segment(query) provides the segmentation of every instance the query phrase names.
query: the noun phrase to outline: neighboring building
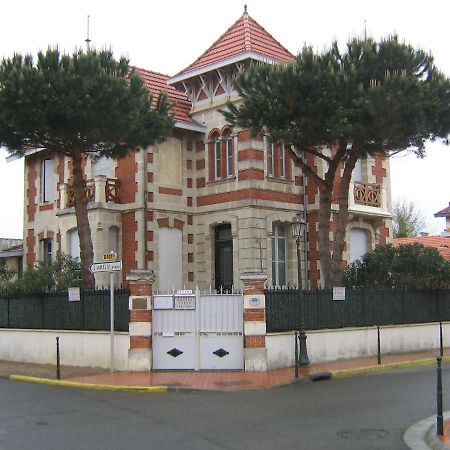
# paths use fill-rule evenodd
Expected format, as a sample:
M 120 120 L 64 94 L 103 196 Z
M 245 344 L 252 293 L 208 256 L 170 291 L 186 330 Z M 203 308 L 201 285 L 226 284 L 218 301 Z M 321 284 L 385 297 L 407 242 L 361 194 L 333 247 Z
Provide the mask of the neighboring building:
M 449 201 L 449 206 L 438 212 L 433 215 L 436 217 L 444 217 L 446 218 L 446 222 L 445 229 L 442 233 L 442 236 L 445 236 L 450 237 L 450 203 Z
M 23 247 L 21 239 L 14 239 L 0 238 L 0 268 L 5 268 L 9 271 L 15 274 L 15 277 L 20 277 L 23 271 Z
M 253 63 L 286 63 L 294 56 L 245 12 L 242 16 L 207 50 L 188 67 L 172 77 L 137 68 L 149 90 L 156 96 L 161 90 L 167 92 L 170 101 L 174 103 L 175 129 L 165 143 L 136 152 L 119 161 L 86 159 L 84 169 L 88 180 L 89 217 L 96 261 L 107 251 L 116 251 L 123 262 L 122 280 L 131 269 L 151 268 L 156 274 L 155 287 L 159 289 L 199 287 L 203 289 L 239 286 L 242 273 L 265 271 L 269 284 L 284 285 L 296 282 L 296 252 L 289 225 L 296 212 L 304 210 L 308 223 L 303 254 L 306 286 L 320 286 L 320 269 L 317 226 L 319 203 L 317 190 L 294 164 L 281 143 L 271 144 L 267 136 L 252 137 L 247 130 L 233 129 L 228 126 L 219 110 L 227 100 L 238 100 L 233 84 L 233 78 Z M 40 149 L 26 155 L 24 248 L 26 266 L 32 266 L 36 261 L 53 257 L 58 250 L 78 257 L 79 247 L 74 210 L 69 159 Z M 389 161 L 380 157 L 359 160 L 352 180 L 345 258 L 351 262 L 376 245 L 385 243 L 391 237 Z M 103 274 L 96 274 L 97 282 L 104 283 Z M 323 170 L 317 159 L 318 172 Z
M 450 237 L 438 236 L 419 236 L 415 237 L 397 238 L 393 240 L 393 245 L 397 247 L 398 246 L 404 244 L 412 244 L 416 243 L 424 245 L 426 247 L 432 247 L 438 249 L 439 253 L 447 260 L 450 261 Z

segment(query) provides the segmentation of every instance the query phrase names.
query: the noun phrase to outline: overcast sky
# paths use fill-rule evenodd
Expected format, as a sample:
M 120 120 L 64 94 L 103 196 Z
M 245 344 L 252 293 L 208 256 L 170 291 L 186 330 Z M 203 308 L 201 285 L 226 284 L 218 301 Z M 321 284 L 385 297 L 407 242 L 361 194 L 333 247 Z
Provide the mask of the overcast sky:
M 321 51 L 335 39 L 344 44 L 350 36 L 363 34 L 366 26 L 367 34 L 377 39 L 395 33 L 410 44 L 432 52 L 438 67 L 450 77 L 449 25 L 450 3 L 446 0 L 430 0 L 426 2 L 392 1 L 379 0 L 375 2 L 325 0 L 313 2 L 278 0 L 228 1 L 200 0 L 143 1 L 131 0 L 124 2 L 96 0 L 80 0 L 69 2 L 49 0 L 18 0 L 2 2 L 0 28 L 0 57 L 11 56 L 15 51 L 35 54 L 38 50 L 57 45 L 62 50 L 69 52 L 85 44 L 87 29 L 87 15 L 90 15 L 90 39 L 97 48 L 110 47 L 117 56 L 127 55 L 132 65 L 171 75 L 175 74 L 190 64 L 242 15 L 246 2 L 250 15 L 295 55 L 306 42 Z M 424 213 L 427 223 L 427 231 L 437 234 L 444 230 L 444 219 L 434 219 L 432 214 L 447 206 L 450 201 L 450 148 L 434 144 L 427 147 L 427 159 L 419 161 L 411 156 L 399 156 L 392 160 L 392 198 L 412 201 Z M 1 208 L 0 237 L 22 237 L 23 205 L 23 164 L 20 160 L 5 164 L 6 153 L 3 149 L 0 153 L 0 204 Z

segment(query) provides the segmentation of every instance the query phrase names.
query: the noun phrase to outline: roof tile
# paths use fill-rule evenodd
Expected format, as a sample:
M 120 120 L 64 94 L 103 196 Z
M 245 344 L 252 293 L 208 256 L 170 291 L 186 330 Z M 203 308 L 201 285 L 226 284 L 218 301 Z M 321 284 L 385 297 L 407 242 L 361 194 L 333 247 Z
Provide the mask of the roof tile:
M 259 54 L 264 57 L 268 57 L 279 61 L 286 62 L 292 60 L 294 56 L 284 47 L 268 32 L 245 12 L 242 16 L 198 58 L 189 66 L 178 74 L 179 75 L 198 69 L 247 52 L 254 52 Z
M 440 253 L 445 259 L 450 261 L 450 237 L 440 236 L 422 236 L 418 237 L 396 238 L 391 243 L 396 247 L 403 244 L 412 244 L 417 243 L 422 244 L 427 247 L 432 247 L 437 248 Z
M 186 96 L 183 92 L 177 91 L 174 87 L 167 84 L 167 80 L 171 77 L 152 71 L 134 67 L 134 69 L 140 76 L 143 79 L 145 87 L 149 90 L 153 97 L 154 104 L 155 103 L 160 93 L 162 92 L 167 94 L 168 101 L 174 105 L 171 109 L 171 112 L 175 120 L 192 125 L 193 122 L 189 114 L 191 108 L 191 104 Z

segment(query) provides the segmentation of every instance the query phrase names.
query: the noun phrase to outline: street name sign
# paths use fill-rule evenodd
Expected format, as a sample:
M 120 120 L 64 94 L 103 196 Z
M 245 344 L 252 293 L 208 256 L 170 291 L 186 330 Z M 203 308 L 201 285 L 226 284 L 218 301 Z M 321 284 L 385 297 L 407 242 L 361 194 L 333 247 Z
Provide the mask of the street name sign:
M 92 273 L 105 272 L 114 272 L 122 270 L 122 261 L 114 261 L 110 262 L 100 262 L 91 264 L 90 268 L 90 272 Z

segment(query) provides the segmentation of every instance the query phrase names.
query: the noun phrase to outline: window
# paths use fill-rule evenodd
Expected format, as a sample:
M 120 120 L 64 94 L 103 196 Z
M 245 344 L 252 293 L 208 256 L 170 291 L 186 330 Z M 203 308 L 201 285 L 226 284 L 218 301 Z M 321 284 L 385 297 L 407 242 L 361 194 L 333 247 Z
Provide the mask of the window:
M 92 174 L 93 177 L 102 175 L 108 177 L 110 176 L 111 169 L 111 159 L 103 156 L 97 158 L 93 161 L 93 165 Z
M 215 178 L 217 179 L 221 178 L 222 167 L 221 162 L 221 141 L 220 136 L 217 135 L 214 139 L 214 145 L 215 165 Z
M 290 174 L 288 163 L 288 160 L 286 156 L 286 150 L 284 144 L 280 142 L 268 142 L 266 146 L 267 156 L 267 176 L 270 177 L 283 178 L 281 179 L 289 178 Z
M 55 200 L 56 196 L 56 188 L 55 167 L 53 159 L 46 159 L 42 161 L 41 172 L 41 200 L 43 203 L 47 202 L 51 202 Z
M 175 228 L 160 228 L 158 234 L 159 246 L 159 275 L 158 279 L 159 283 L 159 289 L 165 290 L 182 289 L 182 230 Z
M 268 176 L 274 176 L 274 162 L 275 144 L 271 142 L 268 146 L 267 165 L 267 172 Z
M 80 245 L 78 231 L 76 227 L 68 232 L 68 251 L 69 255 L 73 258 L 80 258 Z
M 350 263 L 351 263 L 359 259 L 368 251 L 369 247 L 369 236 L 367 230 L 360 228 L 354 228 L 350 230 Z
M 221 135 L 217 130 L 210 136 L 209 147 L 210 173 L 209 177 L 210 181 L 225 179 L 234 175 L 234 138 L 230 129 L 225 129 Z
M 227 130 L 225 136 L 226 151 L 227 169 L 227 174 L 226 172 L 227 177 L 232 176 L 233 174 L 233 138 L 230 130 Z
M 108 230 L 108 247 L 107 252 L 114 252 L 118 254 L 119 252 L 119 228 L 115 226 L 111 226 Z
M 40 244 L 41 248 L 41 261 L 46 262 L 48 262 L 52 260 L 53 248 L 53 240 L 51 239 L 43 239 Z
M 272 245 L 272 283 L 277 286 L 286 286 L 286 270 L 287 266 L 286 261 L 287 250 L 286 243 L 286 227 L 281 224 L 275 224 L 273 228 Z
M 286 165 L 285 148 L 283 143 L 280 143 L 279 146 L 279 155 L 280 171 L 279 175 L 281 178 L 285 178 L 286 176 Z

